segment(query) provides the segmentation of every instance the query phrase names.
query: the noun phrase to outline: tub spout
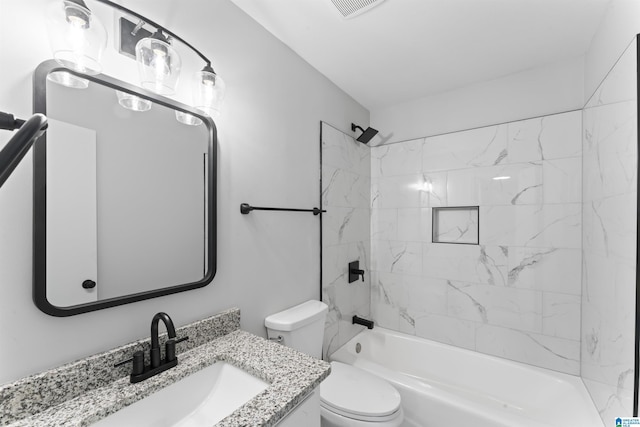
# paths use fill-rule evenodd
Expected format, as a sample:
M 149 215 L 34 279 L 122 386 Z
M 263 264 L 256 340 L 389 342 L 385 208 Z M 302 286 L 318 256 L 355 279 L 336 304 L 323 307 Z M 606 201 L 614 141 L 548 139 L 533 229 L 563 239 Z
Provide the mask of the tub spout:
M 373 321 L 358 317 L 359 316 L 355 315 L 352 318 L 352 324 L 359 324 L 365 326 L 369 329 L 373 329 L 374 325 Z

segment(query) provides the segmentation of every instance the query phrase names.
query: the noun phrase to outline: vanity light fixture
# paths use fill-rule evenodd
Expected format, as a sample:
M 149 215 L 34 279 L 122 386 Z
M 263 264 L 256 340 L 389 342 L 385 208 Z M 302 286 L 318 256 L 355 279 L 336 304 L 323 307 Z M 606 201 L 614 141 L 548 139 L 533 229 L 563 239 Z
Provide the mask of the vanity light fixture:
M 176 50 L 172 47 L 171 42 L 177 40 L 189 48 L 205 62 L 204 68 L 196 74 L 196 78 L 193 84 L 193 103 L 195 107 L 211 117 L 218 117 L 226 87 L 223 80 L 216 74 L 209 59 L 193 46 L 169 30 L 141 15 L 123 6 L 108 0 L 94 0 L 139 20 L 132 31 L 121 31 L 120 37 L 121 53 L 123 53 L 122 45 L 133 42 L 142 87 L 146 89 L 162 95 L 173 95 L 177 86 L 182 61 Z M 54 57 L 60 64 L 72 70 L 91 75 L 101 73 L 100 59 L 106 45 L 107 33 L 104 27 L 87 6 L 84 0 L 63 0 L 54 2 L 48 12 L 47 25 Z M 72 81 L 68 76 L 61 75 L 56 82 L 81 88 L 81 83 Z M 154 31 L 150 33 L 141 28 L 146 25 L 153 27 Z M 197 121 L 188 119 L 186 124 L 197 124 Z M 120 25 L 127 20 L 121 17 Z
M 510 176 L 497 176 L 492 178 L 494 180 L 507 180 L 511 178 Z

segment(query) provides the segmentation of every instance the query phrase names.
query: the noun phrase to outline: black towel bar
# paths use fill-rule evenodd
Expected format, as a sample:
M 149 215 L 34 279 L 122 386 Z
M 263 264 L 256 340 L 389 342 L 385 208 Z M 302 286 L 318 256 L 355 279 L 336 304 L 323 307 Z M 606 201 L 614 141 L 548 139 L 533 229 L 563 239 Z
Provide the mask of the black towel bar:
M 306 209 L 284 208 L 262 207 L 252 206 L 246 203 L 242 203 L 240 206 L 240 212 L 243 214 L 248 214 L 253 210 L 276 211 L 281 211 L 304 212 L 312 212 L 314 216 L 319 214 L 326 211 L 319 208 L 314 207 L 313 209 Z

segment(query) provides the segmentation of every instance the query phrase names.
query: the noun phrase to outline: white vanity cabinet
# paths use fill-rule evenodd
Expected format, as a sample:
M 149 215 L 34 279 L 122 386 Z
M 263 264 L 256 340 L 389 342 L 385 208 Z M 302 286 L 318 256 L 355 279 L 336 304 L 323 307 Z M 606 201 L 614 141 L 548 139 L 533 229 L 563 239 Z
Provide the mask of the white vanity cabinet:
M 320 392 L 318 387 L 312 392 L 306 398 L 293 409 L 281 420 L 275 425 L 278 427 L 320 427 L 320 421 L 321 417 L 320 412 Z

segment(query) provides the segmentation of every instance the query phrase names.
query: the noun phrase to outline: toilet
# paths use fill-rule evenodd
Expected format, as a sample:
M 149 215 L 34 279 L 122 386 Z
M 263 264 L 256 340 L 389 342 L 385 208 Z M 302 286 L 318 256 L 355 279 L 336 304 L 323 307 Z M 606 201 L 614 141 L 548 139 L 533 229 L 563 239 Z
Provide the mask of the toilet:
M 404 419 L 400 396 L 397 390 L 381 378 L 350 365 L 338 362 L 331 362 L 331 374 L 320 384 L 321 420 L 321 427 L 399 427 Z M 328 306 L 322 302 L 311 300 L 278 313 L 268 316 L 265 321 L 269 339 L 275 340 L 318 359 L 322 358 L 322 348 L 325 322 Z

